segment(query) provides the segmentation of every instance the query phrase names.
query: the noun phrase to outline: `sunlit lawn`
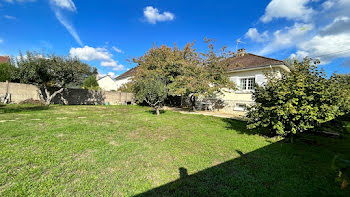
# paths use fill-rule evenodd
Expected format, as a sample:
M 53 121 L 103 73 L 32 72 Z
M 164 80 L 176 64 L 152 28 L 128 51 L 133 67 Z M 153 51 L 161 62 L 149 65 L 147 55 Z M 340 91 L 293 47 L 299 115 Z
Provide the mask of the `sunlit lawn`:
M 337 173 L 331 169 L 331 161 L 336 154 L 342 154 L 346 157 L 350 157 L 350 138 L 348 134 L 341 138 L 331 138 L 312 136 L 305 136 L 294 144 L 279 142 L 275 139 L 262 137 L 246 130 L 244 122 L 198 115 L 188 115 L 167 111 L 158 117 L 151 113 L 147 107 L 131 106 L 52 106 L 48 109 L 44 107 L 9 105 L 11 106 L 0 106 L 0 196 L 39 196 L 73 196 L 111 196 L 156 195 L 167 196 L 171 195 L 182 196 L 262 196 L 274 196 L 327 195 L 350 196 L 349 188 L 341 191 L 339 183 L 335 183 Z

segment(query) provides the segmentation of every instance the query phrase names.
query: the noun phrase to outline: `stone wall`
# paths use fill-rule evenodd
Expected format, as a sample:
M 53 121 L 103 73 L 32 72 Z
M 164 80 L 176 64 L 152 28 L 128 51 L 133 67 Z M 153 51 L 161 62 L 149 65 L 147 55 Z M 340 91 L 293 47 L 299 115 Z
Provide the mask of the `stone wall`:
M 33 85 L 26 84 L 12 83 L 0 82 L 0 100 L 2 100 L 5 96 L 8 89 L 8 93 L 10 93 L 10 101 L 13 103 L 18 103 L 24 100 L 31 99 L 31 98 L 35 100 L 40 100 L 38 92 L 39 90 L 39 88 Z
M 107 103 L 107 102 L 112 105 L 129 104 L 133 104 L 133 93 L 128 93 L 112 91 L 98 91 L 82 89 L 67 89 L 62 93 L 63 97 L 59 94 L 53 99 L 52 103 L 55 104 L 81 105 L 101 105 Z M 18 103 L 25 100 L 29 99 L 40 100 L 39 94 L 40 90 L 37 86 L 25 84 L 15 83 L 10 83 L 0 82 L 0 101 L 4 98 L 7 91 L 7 88 L 10 95 L 10 103 Z M 48 91 L 52 92 L 56 89 L 51 89 Z

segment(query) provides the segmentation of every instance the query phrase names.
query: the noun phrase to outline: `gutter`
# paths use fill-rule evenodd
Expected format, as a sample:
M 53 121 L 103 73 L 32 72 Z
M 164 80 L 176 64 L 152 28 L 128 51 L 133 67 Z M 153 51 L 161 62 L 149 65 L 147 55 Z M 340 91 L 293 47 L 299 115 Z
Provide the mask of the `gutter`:
M 270 69 L 278 67 L 283 69 L 284 71 L 289 72 L 290 72 L 290 69 L 286 66 L 282 64 L 279 65 L 266 65 L 257 67 L 249 68 L 245 68 L 234 70 L 229 71 L 226 73 L 232 73 L 246 71 L 257 70 L 265 68 L 272 68 Z

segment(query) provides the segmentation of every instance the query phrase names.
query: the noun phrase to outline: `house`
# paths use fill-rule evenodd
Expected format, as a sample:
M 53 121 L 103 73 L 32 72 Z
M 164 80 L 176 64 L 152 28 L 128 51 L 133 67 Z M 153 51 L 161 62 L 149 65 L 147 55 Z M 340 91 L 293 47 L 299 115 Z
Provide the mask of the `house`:
M 235 111 L 244 111 L 248 105 L 250 105 L 254 103 L 252 96 L 254 89 L 255 84 L 262 85 L 267 81 L 265 74 L 267 72 L 273 73 L 280 77 L 283 72 L 290 72 L 289 68 L 285 65 L 283 61 L 279 60 L 248 53 L 244 49 L 240 49 L 235 56 L 231 57 L 227 59 L 230 63 L 227 73 L 232 81 L 238 86 L 238 90 L 227 90 L 224 94 L 219 96 L 219 100 L 223 102 L 220 107 L 217 107 L 220 111 L 228 113 L 232 113 Z M 136 70 L 136 68 L 134 68 L 116 78 L 118 85 L 120 85 L 130 81 L 133 74 Z M 206 100 L 204 103 L 208 103 Z M 200 101 L 198 104 L 201 105 Z
M 97 80 L 98 83 L 100 88 L 105 91 L 117 91 L 118 89 L 116 82 L 113 78 L 108 75 L 105 76 L 98 79 Z
M 115 78 L 117 86 L 117 90 L 118 89 L 123 85 L 131 81 L 131 79 L 136 71 L 136 67 L 134 68 L 133 68 L 129 70 L 121 75 Z
M 0 63 L 10 63 L 10 59 L 9 56 L 0 56 Z
M 289 68 L 285 65 L 283 61 L 266 57 L 261 56 L 249 53 L 246 53 L 245 49 L 241 49 L 235 56 L 228 59 L 230 63 L 229 69 L 227 73 L 230 77 L 230 80 L 234 82 L 238 86 L 238 90 L 234 91 L 230 91 L 225 93 L 221 97 L 225 104 L 221 111 L 225 112 L 230 113 L 234 111 L 244 111 L 247 106 L 253 104 L 252 93 L 254 89 L 255 84 L 263 85 L 267 80 L 264 73 L 273 73 L 279 77 L 284 72 L 290 72 Z

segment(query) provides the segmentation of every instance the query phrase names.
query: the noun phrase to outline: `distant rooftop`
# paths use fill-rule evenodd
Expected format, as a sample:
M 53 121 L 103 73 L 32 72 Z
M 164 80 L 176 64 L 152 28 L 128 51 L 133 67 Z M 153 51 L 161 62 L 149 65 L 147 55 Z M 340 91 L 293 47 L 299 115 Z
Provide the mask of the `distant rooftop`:
M 136 71 L 136 68 L 138 67 L 135 67 L 131 69 L 119 76 L 114 79 L 119 80 L 133 76 Z
M 262 67 L 266 66 L 275 65 L 284 65 L 284 62 L 280 60 L 275 59 L 257 55 L 249 53 L 239 53 L 234 56 L 235 57 L 228 58 L 229 63 L 230 61 L 229 71 L 245 69 Z
M 10 60 L 9 56 L 0 56 L 0 63 L 8 63 Z
M 280 60 L 275 59 L 257 55 L 249 53 L 246 53 L 244 49 L 240 49 L 236 55 L 227 59 L 230 63 L 228 72 L 232 71 L 245 69 L 256 68 L 275 65 L 284 65 L 284 62 Z M 114 79 L 119 80 L 133 76 L 135 72 L 137 67 L 131 69 L 119 76 Z

